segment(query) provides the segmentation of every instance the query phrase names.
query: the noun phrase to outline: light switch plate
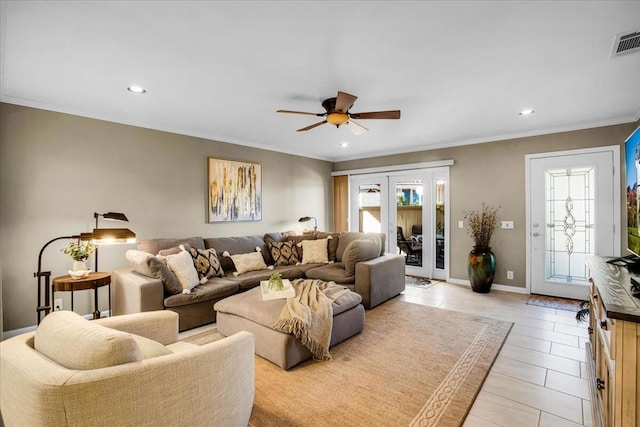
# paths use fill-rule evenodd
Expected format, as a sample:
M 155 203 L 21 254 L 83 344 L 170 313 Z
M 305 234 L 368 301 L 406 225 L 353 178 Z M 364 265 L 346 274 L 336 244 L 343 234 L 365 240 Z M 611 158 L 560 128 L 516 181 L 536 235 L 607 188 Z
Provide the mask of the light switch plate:
M 464 224 L 462 220 L 461 219 L 458 223 L 458 228 L 462 229 L 463 227 L 464 229 Z
M 501 228 L 504 229 L 514 229 L 514 222 L 512 221 L 501 221 Z

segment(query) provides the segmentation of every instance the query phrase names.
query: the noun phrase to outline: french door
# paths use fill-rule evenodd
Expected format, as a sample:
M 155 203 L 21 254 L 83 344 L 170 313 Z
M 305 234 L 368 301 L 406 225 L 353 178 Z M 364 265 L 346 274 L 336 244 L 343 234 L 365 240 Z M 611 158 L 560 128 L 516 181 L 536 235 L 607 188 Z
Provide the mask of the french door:
M 417 170 L 350 176 L 350 230 L 365 232 L 382 232 L 387 234 L 387 252 L 402 254 L 405 258 L 406 274 L 424 277 L 446 279 L 448 270 L 447 246 L 448 238 L 448 216 L 446 212 L 448 197 L 448 168 L 429 168 Z
M 531 293 L 586 300 L 588 296 L 588 272 L 585 262 L 588 255 L 618 255 L 620 250 L 619 221 L 619 147 L 615 147 L 533 155 L 526 156 L 528 205 L 527 214 L 527 259 L 528 277 Z

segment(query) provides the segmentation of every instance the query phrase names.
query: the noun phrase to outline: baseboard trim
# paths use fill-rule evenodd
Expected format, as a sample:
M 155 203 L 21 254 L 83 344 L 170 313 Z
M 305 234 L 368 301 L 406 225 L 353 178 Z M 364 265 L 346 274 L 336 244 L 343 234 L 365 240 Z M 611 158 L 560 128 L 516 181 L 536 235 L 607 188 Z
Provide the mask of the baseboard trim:
M 496 290 L 509 292 L 521 294 L 527 294 L 531 293 L 525 288 L 498 284 L 493 283 L 491 287 L 492 290 Z M 470 284 L 469 280 L 450 278 L 448 278 L 447 281 L 449 283 L 466 286 L 470 287 Z

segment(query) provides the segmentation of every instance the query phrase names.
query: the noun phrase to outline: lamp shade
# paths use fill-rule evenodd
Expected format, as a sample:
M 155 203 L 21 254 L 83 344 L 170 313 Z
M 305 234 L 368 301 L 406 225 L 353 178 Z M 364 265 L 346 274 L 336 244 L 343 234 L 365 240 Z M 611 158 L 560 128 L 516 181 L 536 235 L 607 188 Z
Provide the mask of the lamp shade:
M 131 230 L 124 228 L 97 228 L 93 230 L 92 237 L 93 243 L 98 245 L 119 244 L 127 244 L 136 243 L 136 235 Z
M 298 222 L 307 222 L 311 220 L 312 218 L 308 216 L 306 216 L 299 218 Z
M 121 221 L 128 222 L 128 219 L 124 213 L 112 212 L 108 212 L 101 215 L 104 219 Z

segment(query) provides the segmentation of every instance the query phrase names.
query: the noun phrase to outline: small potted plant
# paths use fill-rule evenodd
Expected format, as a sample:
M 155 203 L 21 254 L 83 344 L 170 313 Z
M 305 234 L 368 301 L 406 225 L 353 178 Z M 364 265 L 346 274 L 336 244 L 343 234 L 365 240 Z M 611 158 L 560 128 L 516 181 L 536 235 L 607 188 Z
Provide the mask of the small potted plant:
M 484 293 L 489 293 L 495 275 L 496 263 L 495 257 L 491 250 L 490 241 L 497 224 L 497 210 L 500 208 L 490 208 L 483 202 L 482 207 L 479 211 L 465 212 L 464 218 L 468 221 L 468 234 L 472 237 L 474 244 L 473 248 L 469 255 L 468 274 L 473 292 Z
M 85 276 L 88 271 L 85 262 L 90 255 L 94 252 L 95 248 L 94 244 L 90 242 L 83 243 L 74 241 L 71 241 L 62 251 L 66 254 L 71 256 L 74 261 L 73 266 L 71 271 L 76 272 L 82 271 Z
M 284 289 L 284 287 L 281 274 L 279 272 L 275 272 L 270 275 L 268 286 L 269 290 L 274 290 L 279 291 Z

